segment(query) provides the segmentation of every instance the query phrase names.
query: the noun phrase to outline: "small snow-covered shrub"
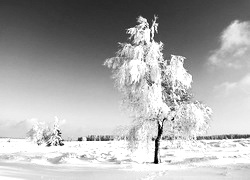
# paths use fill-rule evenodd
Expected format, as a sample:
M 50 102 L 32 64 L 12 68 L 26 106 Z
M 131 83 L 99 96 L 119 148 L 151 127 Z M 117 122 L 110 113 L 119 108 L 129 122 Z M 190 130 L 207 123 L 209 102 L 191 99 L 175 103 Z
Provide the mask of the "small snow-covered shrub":
M 44 143 L 49 140 L 51 133 L 51 132 L 50 128 L 46 125 L 45 124 L 44 122 L 37 122 L 27 133 L 28 140 L 29 139 L 33 142 L 38 143 L 36 144 L 40 145 Z
M 61 136 L 61 130 L 59 128 L 59 121 L 57 117 L 56 116 L 55 121 L 53 131 L 50 135 L 50 137 L 48 141 L 46 142 L 47 146 L 59 146 L 57 145 L 63 146 L 64 144 L 62 142 L 63 140 Z
M 62 142 L 63 140 L 61 136 L 61 131 L 59 128 L 59 121 L 57 117 L 55 117 L 55 121 L 53 129 L 51 128 L 43 122 L 37 122 L 27 133 L 27 138 L 31 140 L 33 142 L 39 144 L 37 145 L 45 144 L 48 146 L 55 146 L 60 145 L 60 146 L 64 145 Z

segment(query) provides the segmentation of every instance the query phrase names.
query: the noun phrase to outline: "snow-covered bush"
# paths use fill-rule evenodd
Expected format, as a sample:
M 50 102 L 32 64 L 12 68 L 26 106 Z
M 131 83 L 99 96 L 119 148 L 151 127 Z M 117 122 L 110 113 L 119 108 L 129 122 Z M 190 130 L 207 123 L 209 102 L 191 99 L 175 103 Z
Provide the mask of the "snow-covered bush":
M 62 146 L 63 144 L 62 142 L 61 131 L 59 128 L 59 121 L 57 117 L 55 117 L 55 121 L 53 129 L 48 126 L 45 122 L 38 122 L 35 124 L 33 126 L 27 133 L 27 138 L 31 140 L 33 142 L 39 145 L 44 144 L 45 144 L 48 146 L 54 145 L 55 146 L 59 145 Z
M 43 122 L 37 122 L 27 133 L 27 138 L 31 140 L 33 142 L 38 143 L 36 144 L 40 145 L 44 143 L 49 140 L 51 133 L 51 131 L 49 127 Z
M 59 128 L 59 120 L 56 116 L 55 121 L 53 131 L 50 135 L 50 137 L 48 141 L 46 142 L 47 146 L 60 146 L 58 145 L 62 146 L 65 145 L 62 142 L 63 140 L 61 136 L 61 130 Z

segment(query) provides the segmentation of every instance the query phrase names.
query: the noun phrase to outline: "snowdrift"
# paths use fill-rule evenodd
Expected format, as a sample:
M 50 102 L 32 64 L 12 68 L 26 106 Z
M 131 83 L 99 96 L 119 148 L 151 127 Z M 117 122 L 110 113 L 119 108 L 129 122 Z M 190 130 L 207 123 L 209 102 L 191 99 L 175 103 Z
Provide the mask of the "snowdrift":
M 215 174 L 221 178 L 241 177 L 240 178 L 250 177 L 250 139 L 218 140 L 202 140 L 194 142 L 168 141 L 162 141 L 161 148 L 162 164 L 158 165 L 152 164 L 153 160 L 153 144 L 147 148 L 145 147 L 133 152 L 127 149 L 127 141 L 79 141 L 65 142 L 65 146 L 56 146 L 52 147 L 40 146 L 32 143 L 25 139 L 6 139 L 2 138 L 0 141 L 0 177 L 12 177 L 27 179 L 35 178 L 30 176 L 24 177 L 22 172 L 14 177 L 13 172 L 17 173 L 16 169 L 23 167 L 23 172 L 30 171 L 28 174 L 38 174 L 39 178 L 47 172 L 49 177 L 57 177 L 59 171 L 61 175 L 68 172 L 68 177 L 66 173 L 61 179 L 70 179 L 74 173 L 79 173 L 79 177 L 86 176 L 85 172 L 101 172 L 100 177 L 96 174 L 95 179 L 105 179 L 103 173 L 107 175 L 107 179 L 112 179 L 119 178 L 124 176 L 131 175 L 130 179 L 138 179 L 149 178 L 153 179 L 162 178 L 167 175 L 174 178 L 183 176 L 177 172 L 181 172 L 186 176 L 194 178 L 190 173 L 206 176 Z M 117 174 L 113 178 L 109 177 L 112 173 Z M 56 171 L 48 173 L 51 169 L 56 169 Z M 71 176 L 67 169 L 72 169 Z M 42 167 L 38 170 L 33 168 Z M 16 170 L 11 171 L 11 168 Z

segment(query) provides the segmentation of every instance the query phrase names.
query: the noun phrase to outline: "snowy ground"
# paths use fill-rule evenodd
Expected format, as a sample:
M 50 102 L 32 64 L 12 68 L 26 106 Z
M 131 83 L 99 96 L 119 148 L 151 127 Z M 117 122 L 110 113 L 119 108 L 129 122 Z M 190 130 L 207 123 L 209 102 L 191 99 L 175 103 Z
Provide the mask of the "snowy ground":
M 9 143 L 7 139 L 2 138 L 0 141 L 0 179 L 89 179 L 104 180 L 117 179 L 121 180 L 126 179 L 144 180 L 183 179 L 215 179 L 250 179 L 250 139 L 230 140 L 211 140 L 185 143 L 177 142 L 173 144 L 163 140 L 161 147 L 161 154 L 163 163 L 156 165 L 151 163 L 153 160 L 153 148 L 145 149 L 132 153 L 127 148 L 126 142 L 122 141 L 116 141 L 102 142 L 98 141 L 92 142 L 88 141 L 80 142 L 65 142 L 65 146 L 53 147 L 38 146 L 24 139 L 11 139 Z

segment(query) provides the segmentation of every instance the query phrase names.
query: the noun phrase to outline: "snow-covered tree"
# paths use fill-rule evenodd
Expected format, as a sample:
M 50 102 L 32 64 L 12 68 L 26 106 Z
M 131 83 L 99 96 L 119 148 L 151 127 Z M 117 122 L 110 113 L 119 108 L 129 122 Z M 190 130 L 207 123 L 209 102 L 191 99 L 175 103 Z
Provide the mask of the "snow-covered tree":
M 60 145 L 60 146 L 64 145 L 62 142 L 61 131 L 59 127 L 59 120 L 56 116 L 53 128 L 51 128 L 44 122 L 38 122 L 35 124 L 33 126 L 27 133 L 27 138 L 34 142 L 38 144 L 38 145 L 45 144 L 48 146 L 56 146 Z
M 55 119 L 53 131 L 50 136 L 49 140 L 45 143 L 47 143 L 47 146 L 62 146 L 64 145 L 62 141 L 63 141 L 62 137 L 61 136 L 61 131 L 59 127 L 59 120 L 56 116 Z
M 46 142 L 50 138 L 51 132 L 50 128 L 43 122 L 37 122 L 37 123 L 33 125 L 33 126 L 27 133 L 27 135 L 28 139 L 29 139 L 34 142 L 38 144 L 39 145 L 40 145 Z
M 189 90 L 191 88 L 192 76 L 187 72 L 183 66 L 185 58 L 181 56 L 172 55 L 170 60 L 165 60 L 162 53 L 163 47 L 163 42 L 154 42 L 154 35 L 157 33 L 158 23 L 156 23 L 157 18 L 155 15 L 151 28 L 146 19 L 140 16 L 137 20 L 138 24 L 134 27 L 127 29 L 127 34 L 130 35 L 128 43 L 120 43 L 120 48 L 114 57 L 107 59 L 104 64 L 112 69 L 112 76 L 115 81 L 115 85 L 123 96 L 122 101 L 123 107 L 129 111 L 134 119 L 134 124 L 130 130 L 130 135 L 132 141 L 144 141 L 148 138 L 155 137 L 155 150 L 154 163 L 160 163 L 160 143 L 164 130 L 166 123 L 174 129 L 173 133 L 181 133 L 185 136 L 195 136 L 206 129 L 211 115 L 211 109 L 201 103 L 192 101 L 192 96 Z

